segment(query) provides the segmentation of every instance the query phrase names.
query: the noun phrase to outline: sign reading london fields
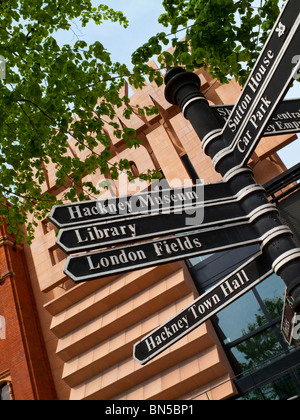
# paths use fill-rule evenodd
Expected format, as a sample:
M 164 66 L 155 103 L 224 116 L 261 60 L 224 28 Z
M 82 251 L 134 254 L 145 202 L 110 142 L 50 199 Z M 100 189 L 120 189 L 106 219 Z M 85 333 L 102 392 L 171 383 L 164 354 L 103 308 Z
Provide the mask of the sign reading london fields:
M 252 223 L 246 222 L 239 223 L 187 233 L 171 237 L 167 237 L 160 240 L 142 242 L 130 246 L 111 248 L 96 252 L 92 252 L 68 257 L 64 269 L 64 273 L 75 282 L 80 282 L 94 280 L 145 268 L 152 267 L 194 257 L 253 244 L 266 244 L 269 237 L 273 238 L 282 234 L 291 235 L 291 231 L 286 227 L 282 226 L 268 232 L 261 237 L 258 237 Z M 275 211 L 270 207 L 258 213 L 257 217 L 261 216 L 263 212 L 268 213 Z
M 140 364 L 144 365 L 162 352 L 209 319 L 211 317 L 237 299 L 273 273 L 272 264 L 260 253 L 253 257 L 231 275 L 227 277 L 209 291 L 200 297 L 170 320 L 156 329 L 146 336 L 134 346 L 133 356 Z
M 263 138 L 264 137 L 279 135 L 299 133 L 300 131 L 300 98 L 298 99 L 291 99 L 282 101 L 279 106 L 277 110 L 273 115 L 268 125 L 263 134 Z M 226 124 L 233 110 L 234 105 L 217 105 L 210 108 L 221 125 Z

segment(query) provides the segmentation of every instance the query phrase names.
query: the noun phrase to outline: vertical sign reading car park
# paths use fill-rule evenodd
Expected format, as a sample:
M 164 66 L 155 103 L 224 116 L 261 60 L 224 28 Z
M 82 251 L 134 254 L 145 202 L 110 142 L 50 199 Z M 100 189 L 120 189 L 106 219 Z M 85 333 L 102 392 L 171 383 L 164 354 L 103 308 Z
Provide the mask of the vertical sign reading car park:
M 263 134 L 273 114 L 285 95 L 300 68 L 300 60 L 295 64 L 294 58 L 299 53 L 300 37 L 300 3 L 296 0 L 290 0 L 286 5 L 275 26 L 272 33 L 263 50 L 248 80 L 246 85 L 223 130 L 224 142 L 229 145 L 214 157 L 213 162 L 215 169 L 226 156 L 233 154 L 237 163 L 236 167 L 230 169 L 224 177 L 225 181 L 239 167 L 246 165 Z
M 265 87 L 269 82 L 278 70 L 279 65 L 290 46 L 294 44 L 293 40 L 299 29 L 299 21 L 300 5 L 298 0 L 288 0 L 285 4 L 283 9 L 277 20 L 271 33 L 254 67 L 237 103 L 234 107 L 233 111 L 223 131 L 224 138 L 227 145 L 232 147 L 241 138 L 241 134 L 251 118 L 256 117 L 253 113 L 254 107 L 259 104 L 265 109 L 269 109 L 267 100 L 265 108 L 263 100 Z M 294 56 L 300 53 L 296 43 L 293 47 L 295 51 L 286 66 L 286 71 L 295 68 Z M 285 73 L 282 78 L 285 85 L 286 79 L 290 76 Z M 264 112 L 262 109 L 262 116 L 261 120 L 265 120 Z

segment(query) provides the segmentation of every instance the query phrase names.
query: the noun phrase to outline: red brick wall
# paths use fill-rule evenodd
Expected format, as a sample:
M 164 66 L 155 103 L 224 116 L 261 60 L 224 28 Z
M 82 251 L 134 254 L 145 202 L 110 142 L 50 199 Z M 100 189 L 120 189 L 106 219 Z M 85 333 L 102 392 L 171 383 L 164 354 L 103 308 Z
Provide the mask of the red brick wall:
M 0 373 L 9 370 L 11 378 L 14 396 L 15 400 L 50 400 L 57 399 L 49 367 L 47 356 L 44 345 L 32 291 L 27 272 L 27 268 L 23 250 L 15 246 L 13 240 L 10 239 L 5 227 L 0 227 L 0 315 L 4 317 L 6 322 L 6 339 L 0 340 Z

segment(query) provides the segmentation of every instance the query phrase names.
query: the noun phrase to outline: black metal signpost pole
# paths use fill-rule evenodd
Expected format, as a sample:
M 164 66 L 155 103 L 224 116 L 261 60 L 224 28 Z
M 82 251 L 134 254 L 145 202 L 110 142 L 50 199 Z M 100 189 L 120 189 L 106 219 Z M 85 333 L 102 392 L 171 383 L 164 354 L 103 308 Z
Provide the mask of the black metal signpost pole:
M 228 124 L 225 128 L 221 127 L 204 96 L 200 91 L 201 83 L 199 78 L 196 74 L 187 72 L 181 68 L 174 68 L 168 71 L 165 78 L 166 88 L 166 100 L 175 105 L 179 105 L 183 114 L 191 123 L 200 139 L 205 146 L 205 152 L 216 163 L 215 168 L 223 176 L 223 180 L 229 184 L 234 194 L 248 186 L 256 184 L 252 170 L 246 166 L 247 154 L 249 159 L 254 148 L 268 124 L 272 114 L 268 112 L 269 108 L 274 110 L 283 98 L 293 79 L 293 73 L 295 69 L 292 58 L 299 51 L 300 39 L 299 23 L 300 9 L 299 0 L 289 0 L 285 9 L 287 16 L 282 15 L 274 29 L 268 44 L 262 54 L 266 54 L 265 65 L 269 59 L 270 72 L 266 72 L 266 80 L 261 72 L 255 79 L 255 70 L 243 92 L 243 96 L 233 111 L 241 117 L 236 119 L 236 126 L 237 135 L 233 133 L 231 140 Z M 274 214 L 264 214 L 254 222 L 254 227 L 259 238 L 270 231 L 274 232 L 273 239 L 262 245 L 265 257 L 273 264 L 274 271 L 280 275 L 286 284 L 288 293 L 293 299 L 293 308 L 296 312 L 300 312 L 300 256 L 291 234 L 281 230 L 282 224 L 274 206 Z M 257 208 L 269 202 L 265 191 L 258 191 L 243 201 L 242 205 L 247 215 Z M 252 95 L 244 96 L 248 88 L 254 91 Z M 288 28 L 288 21 L 283 18 L 294 19 Z M 275 58 L 275 52 L 281 57 L 281 61 Z M 280 42 L 279 46 L 273 42 L 278 38 Z M 273 57 L 275 61 L 273 65 L 270 64 Z M 276 82 L 281 79 L 280 87 Z M 274 86 L 272 80 L 274 76 Z

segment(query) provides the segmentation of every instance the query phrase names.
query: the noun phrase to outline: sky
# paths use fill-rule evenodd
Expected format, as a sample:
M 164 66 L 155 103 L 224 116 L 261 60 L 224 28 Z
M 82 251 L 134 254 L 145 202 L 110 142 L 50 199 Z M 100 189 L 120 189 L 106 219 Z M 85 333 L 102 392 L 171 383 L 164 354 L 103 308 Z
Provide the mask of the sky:
M 101 27 L 94 24 L 90 24 L 85 28 L 79 28 L 74 22 L 73 29 L 69 34 L 64 33 L 60 40 L 66 43 L 70 43 L 74 42 L 79 38 L 84 40 L 89 44 L 99 40 L 111 54 L 112 60 L 124 63 L 130 66 L 130 61 L 131 53 L 144 43 L 148 41 L 150 37 L 155 35 L 159 32 L 170 32 L 157 22 L 158 18 L 164 11 L 162 4 L 162 0 L 106 0 L 98 1 L 94 0 L 95 5 L 100 4 L 106 4 L 116 10 L 124 12 L 130 23 L 127 29 L 122 28 L 118 23 L 105 22 Z M 297 140 L 283 149 L 278 153 L 281 158 L 288 169 L 300 162 L 300 135 Z M 300 83 L 296 82 L 294 87 L 289 90 L 286 98 L 300 98 Z

